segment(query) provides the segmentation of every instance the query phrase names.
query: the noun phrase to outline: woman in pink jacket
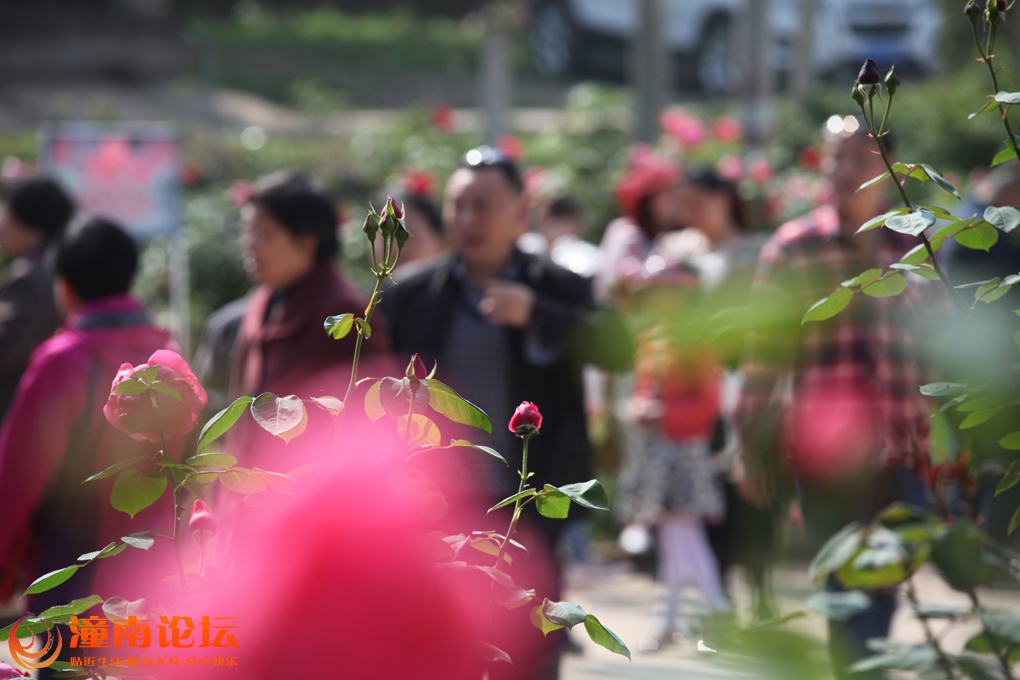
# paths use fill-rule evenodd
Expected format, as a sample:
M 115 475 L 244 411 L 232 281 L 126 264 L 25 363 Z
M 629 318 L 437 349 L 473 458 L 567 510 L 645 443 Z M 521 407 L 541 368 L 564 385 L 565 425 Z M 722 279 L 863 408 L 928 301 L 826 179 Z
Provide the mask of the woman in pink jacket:
M 132 518 L 110 506 L 113 477 L 82 485 L 86 478 L 118 462 L 154 451 L 151 442 L 138 442 L 109 424 L 102 411 L 121 364 L 144 365 L 156 350 L 177 348 L 167 332 L 153 326 L 141 304 L 128 294 L 137 267 L 138 251 L 130 237 L 112 222 L 96 219 L 83 226 L 59 247 L 56 264 L 58 304 L 67 317 L 63 328 L 33 352 L 0 436 L 0 601 L 19 594 L 32 580 L 45 573 L 77 563 L 78 557 L 138 530 L 167 528 L 173 523 L 170 493 Z M 63 585 L 30 598 L 28 608 L 34 612 L 94 593 L 135 599 L 144 595 L 144 583 L 157 582 L 174 571 L 173 554 L 169 541 L 158 541 L 149 551 L 131 550 L 84 568 Z

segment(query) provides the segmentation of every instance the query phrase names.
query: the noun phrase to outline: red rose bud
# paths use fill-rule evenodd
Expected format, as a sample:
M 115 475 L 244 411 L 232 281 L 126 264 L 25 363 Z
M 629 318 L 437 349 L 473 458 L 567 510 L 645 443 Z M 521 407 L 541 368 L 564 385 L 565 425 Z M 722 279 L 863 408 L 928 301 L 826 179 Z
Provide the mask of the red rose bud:
M 177 353 L 167 350 L 158 350 L 149 359 L 148 363 L 133 367 L 129 363 L 122 364 L 112 383 L 110 396 L 103 410 L 106 418 L 114 427 L 128 433 L 132 438 L 142 441 L 160 442 L 160 424 L 166 437 L 187 434 L 196 426 L 199 414 L 208 402 L 207 395 L 186 361 Z M 158 365 L 156 380 L 177 393 L 179 400 L 159 391 L 153 391 L 160 416 L 157 420 L 149 390 L 138 394 L 120 394 L 115 391 L 120 383 L 130 379 L 134 373 Z
M 542 416 L 535 404 L 530 402 L 524 401 L 516 409 L 510 421 L 509 426 L 510 431 L 521 436 L 533 435 L 538 433 L 542 424 Z
M 857 82 L 863 85 L 876 85 L 880 82 L 882 77 L 873 59 L 867 59 L 865 63 L 862 67 L 857 78 Z
M 216 535 L 217 531 L 217 521 L 206 504 L 201 500 L 196 500 L 191 508 L 191 515 L 189 523 L 189 530 L 193 537 L 202 547 L 206 540 Z
M 413 372 L 414 376 L 419 380 L 423 380 L 427 378 L 428 374 L 425 364 L 417 353 L 415 353 L 412 358 Z
M 890 95 L 893 95 L 901 82 L 893 64 L 887 73 L 884 79 L 884 83 L 886 86 Z
M 389 213 L 393 215 L 397 219 L 402 219 L 403 215 L 403 211 L 402 206 L 398 205 L 391 195 L 390 197 L 389 195 L 387 208 Z

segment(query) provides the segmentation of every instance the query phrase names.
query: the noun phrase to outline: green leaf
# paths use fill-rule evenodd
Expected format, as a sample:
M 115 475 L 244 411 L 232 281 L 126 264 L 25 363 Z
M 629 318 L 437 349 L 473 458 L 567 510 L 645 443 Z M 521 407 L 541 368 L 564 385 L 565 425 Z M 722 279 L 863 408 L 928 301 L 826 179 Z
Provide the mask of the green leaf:
M 185 463 L 195 467 L 224 467 L 228 468 L 236 465 L 238 461 L 234 456 L 224 453 L 203 453 L 191 457 L 185 460 Z
M 967 391 L 967 385 L 959 383 L 943 382 L 936 382 L 921 386 L 920 391 L 922 395 L 933 397 L 949 397 L 958 395 Z
M 882 278 L 867 285 L 862 288 L 862 292 L 867 296 L 879 298 L 896 296 L 903 292 L 907 286 L 905 278 L 900 273 L 887 274 Z
M 840 581 L 848 588 L 874 589 L 891 587 L 903 582 L 910 574 L 910 554 L 897 533 L 882 526 L 871 526 L 864 531 L 861 549 L 836 572 Z
M 235 400 L 232 404 L 215 415 L 206 423 L 201 432 L 197 446 L 199 451 L 224 434 L 233 426 L 243 413 L 246 407 L 255 400 L 249 396 L 244 396 Z
M 146 599 L 140 599 L 133 601 L 129 601 L 121 597 L 115 596 L 107 599 L 104 603 L 102 609 L 108 619 L 113 622 L 127 622 L 131 616 L 135 616 L 138 621 L 144 620 L 148 618 L 148 608 Z
M 429 405 L 433 409 L 452 421 L 457 423 L 471 426 L 483 430 L 488 433 L 492 433 L 492 425 L 488 416 L 478 407 L 464 399 L 448 386 L 433 379 L 428 382 L 429 398 Z
M 999 440 L 999 445 L 1008 450 L 1020 450 L 1020 431 L 1008 434 Z
M 514 494 L 504 499 L 486 511 L 490 513 L 495 510 L 506 506 L 512 504 L 516 503 L 517 500 L 527 498 L 536 494 L 536 489 L 526 489 L 520 492 Z
M 1009 105 L 1020 104 L 1020 92 L 1011 92 L 999 91 L 994 96 L 994 101 L 1000 103 Z
M 117 478 L 113 486 L 110 499 L 112 507 L 128 514 L 133 518 L 137 513 L 153 504 L 163 495 L 167 487 L 167 478 L 161 471 L 152 469 L 143 472 L 133 469 L 128 469 Z
M 809 568 L 809 575 L 816 584 L 821 583 L 831 573 L 835 572 L 851 559 L 859 550 L 865 527 L 856 522 L 848 525 L 831 537 L 822 547 L 813 560 Z
M 508 463 L 504 457 L 495 450 L 489 447 L 475 444 L 467 440 L 460 439 L 456 440 L 451 440 L 450 444 L 445 447 L 439 447 L 441 448 L 468 447 L 482 452 L 502 462 L 506 465 Z
M 103 471 L 89 477 L 83 481 L 83 484 L 88 482 L 93 481 L 111 476 L 144 460 L 150 460 L 150 455 L 142 455 L 137 457 L 122 461 L 111 466 Z
M 986 221 L 996 228 L 1006 233 L 1010 232 L 1018 226 L 1020 226 L 1020 211 L 1013 207 L 1009 206 L 990 206 L 984 210 L 983 216 Z
M 307 428 L 307 413 L 303 402 L 299 397 L 292 395 L 280 398 L 271 393 L 264 393 L 255 398 L 250 407 L 251 412 L 256 422 L 267 432 L 288 442 L 302 433 Z
M 917 236 L 936 223 L 936 217 L 932 212 L 924 208 L 917 209 L 919 210 L 902 215 L 898 215 L 891 217 L 886 220 L 886 227 L 900 233 Z
M 899 261 L 904 264 L 922 264 L 927 262 L 929 255 L 923 243 L 916 246 L 906 253 Z M 931 245 L 933 251 L 938 252 L 944 241 L 940 240 L 932 240 Z
M 542 516 L 554 519 L 564 519 L 568 516 L 571 500 L 567 495 L 554 488 L 553 490 L 547 490 L 537 495 L 535 501 L 536 509 Z
M 150 387 L 156 391 L 168 396 L 174 400 L 180 402 L 182 399 L 181 395 L 174 389 L 162 382 L 158 381 L 154 381 Z
M 900 273 L 887 273 L 877 280 L 867 284 L 861 289 L 861 293 L 871 298 L 890 298 L 893 296 L 897 296 L 907 290 L 907 279 Z
M 147 537 L 125 536 L 120 538 L 125 544 L 142 550 L 149 550 L 155 542 L 155 538 Z
M 969 414 L 960 425 L 960 429 L 969 429 L 977 426 L 989 420 L 997 414 L 1004 407 L 1001 406 L 991 409 L 976 411 Z
M 542 607 L 543 614 L 551 622 L 559 626 L 564 627 L 571 628 L 579 623 L 583 623 L 587 618 L 588 614 L 577 604 L 570 602 L 554 602 L 546 598 L 543 602 Z
M 994 496 L 997 496 L 1020 483 L 1020 475 L 1008 475 L 1003 477 L 997 485 L 994 492 Z
M 1015 150 L 1012 145 L 1007 144 L 1007 147 L 995 155 L 990 166 L 993 167 L 1017 158 Z
M 1011 519 L 1010 523 L 1008 527 L 1008 534 L 1011 535 L 1016 529 L 1019 524 L 1020 526 L 1020 506 L 1014 513 Z
M 807 609 L 822 615 L 831 620 L 845 621 L 869 609 L 871 605 L 871 599 L 862 591 L 856 590 L 841 592 L 822 591 L 816 593 L 809 598 L 806 604 Z
M 985 221 L 980 221 L 958 233 L 955 237 L 956 242 L 965 247 L 971 249 L 975 249 L 988 251 L 998 240 L 998 232 L 992 225 Z
M 625 656 L 630 660 L 631 656 L 630 651 L 620 638 L 607 628 L 600 623 L 597 618 L 592 615 L 588 615 L 584 622 L 585 628 L 592 641 L 615 653 Z
M 858 673 L 882 669 L 888 669 L 914 671 L 923 677 L 938 677 L 938 657 L 936 651 L 929 644 L 917 644 L 895 643 L 884 640 L 873 640 L 867 645 L 873 649 L 877 648 L 883 653 L 865 658 L 852 664 L 848 669 L 852 673 Z
M 877 184 L 886 179 L 890 177 L 890 173 L 887 171 L 880 175 L 871 179 L 864 183 L 859 187 L 858 191 L 865 189 L 869 187 Z
M 960 195 L 954 186 L 945 179 L 937 170 L 930 166 L 922 163 L 920 167 L 928 177 L 932 181 L 944 190 L 959 199 L 960 199 Z
M 981 294 L 976 294 L 976 300 L 986 303 L 990 303 L 999 299 L 1009 292 L 1012 287 L 1012 284 L 1001 284 Z
M 325 410 L 331 414 L 331 416 L 337 417 L 344 409 L 344 405 L 341 399 L 334 396 L 324 396 L 320 397 L 312 397 L 311 401 L 324 410 Z
M 360 318 L 356 318 L 355 321 L 360 331 L 364 336 L 367 340 L 371 337 L 372 329 L 368 322 Z
M 543 605 L 538 605 L 531 610 L 530 618 L 531 623 L 545 635 L 552 631 L 562 629 L 564 626 L 553 623 L 546 618 L 543 611 Z
M 900 271 L 906 271 L 929 280 L 938 281 L 940 280 L 939 276 L 930 265 L 916 265 L 900 263 L 894 263 L 890 265 L 890 269 Z
M 68 604 L 51 607 L 46 609 L 38 615 L 24 619 L 18 627 L 18 639 L 45 632 L 46 626 L 56 623 L 70 623 L 70 616 L 78 616 L 103 601 L 101 596 L 93 595 L 88 597 L 73 600 Z M 10 631 L 14 624 L 12 624 L 0 629 L 0 642 L 6 642 L 9 638 Z M 49 666 L 53 668 L 56 664 Z
M 504 662 L 513 665 L 511 657 L 504 651 L 488 643 L 479 640 L 478 644 L 481 650 L 483 660 L 490 662 Z
M 931 547 L 932 560 L 942 576 L 951 587 L 962 592 L 968 592 L 980 583 L 979 566 L 981 559 L 981 550 L 977 539 L 976 530 L 965 520 L 961 519 L 956 522 L 951 529 L 934 540 Z
M 136 380 L 128 379 L 119 383 L 113 391 L 117 394 L 128 396 L 135 396 L 143 394 L 150 388 L 148 386 Z
M 854 295 L 852 290 L 842 287 L 830 295 L 814 304 L 805 314 L 801 322 L 801 326 L 811 321 L 820 321 L 828 319 L 836 315 L 848 306 Z
M 609 503 L 607 495 L 599 480 L 591 480 L 583 483 L 575 483 L 558 487 L 547 484 L 544 487 L 546 491 L 559 491 L 576 503 L 590 509 L 609 511 Z
M 101 550 L 93 551 L 83 554 L 78 557 L 78 561 L 88 562 L 101 556 L 106 557 L 111 555 L 106 553 L 114 553 L 115 549 L 123 544 L 115 541 L 110 543 Z
M 992 610 L 980 609 L 978 615 L 986 630 L 990 632 L 997 637 L 1008 641 L 1013 644 L 1020 644 L 1020 614 L 1011 611 L 999 609 Z
M 373 423 L 377 421 L 387 413 L 382 405 L 380 397 L 380 389 L 381 381 L 377 381 L 370 386 L 366 393 L 365 400 L 365 411 L 367 415 Z
M 908 210 L 905 208 L 900 208 L 883 214 L 873 218 L 864 223 L 858 230 L 856 233 L 862 233 L 885 225 L 887 219 L 892 216 L 902 214 Z
M 22 596 L 44 592 L 56 587 L 67 581 L 77 572 L 81 565 L 71 565 L 71 566 L 50 572 L 36 579 L 26 590 Z
M 876 268 L 864 271 L 856 277 L 843 282 L 841 285 L 848 288 L 863 286 L 876 280 L 883 274 L 882 270 Z
M 994 99 L 990 97 L 988 101 L 978 110 L 968 116 L 968 120 L 972 119 L 977 116 L 994 109 L 998 109 L 998 103 Z
M 339 340 L 346 336 L 352 328 L 354 321 L 354 316 L 351 312 L 335 316 L 328 316 L 324 323 L 324 327 L 327 334 L 334 339 Z
M 267 486 L 266 482 L 261 476 L 246 468 L 234 468 L 228 471 L 217 473 L 218 479 L 224 486 L 233 491 L 245 495 L 252 494 L 266 490 Z

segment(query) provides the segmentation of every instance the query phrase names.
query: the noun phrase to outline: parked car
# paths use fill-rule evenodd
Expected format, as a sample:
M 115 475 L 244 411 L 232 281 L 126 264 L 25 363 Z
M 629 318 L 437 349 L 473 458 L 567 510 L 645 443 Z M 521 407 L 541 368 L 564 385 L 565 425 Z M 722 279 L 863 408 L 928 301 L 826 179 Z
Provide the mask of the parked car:
M 873 58 L 881 67 L 894 63 L 902 70 L 930 71 L 938 66 L 937 48 L 942 19 L 938 4 L 923 0 L 816 0 L 814 27 L 814 69 L 820 77 L 842 75 L 859 66 L 865 58 Z M 534 17 L 530 38 L 532 58 L 536 70 L 546 75 L 563 75 L 571 72 L 620 77 L 625 73 L 626 43 L 637 27 L 637 0 L 530 0 Z M 679 65 L 707 95 L 724 95 L 732 91 L 740 77 L 733 50 L 734 27 L 745 4 L 743 0 L 665 0 L 665 42 Z M 798 0 L 772 0 L 770 4 L 770 26 L 775 43 L 772 58 L 779 73 L 788 72 L 794 64 L 794 40 L 799 28 Z

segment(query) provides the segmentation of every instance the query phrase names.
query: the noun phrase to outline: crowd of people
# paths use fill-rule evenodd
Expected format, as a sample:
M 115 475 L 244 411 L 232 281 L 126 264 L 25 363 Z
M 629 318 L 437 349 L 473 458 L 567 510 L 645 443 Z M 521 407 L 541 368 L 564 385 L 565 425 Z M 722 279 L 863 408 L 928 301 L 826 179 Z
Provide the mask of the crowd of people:
M 487 413 L 495 425 L 490 436 L 466 435 L 503 453 L 510 463 L 504 470 L 467 453 L 443 458 L 448 503 L 483 510 L 517 490 L 521 446 L 503 424 L 522 400 L 540 404 L 545 424 L 530 446 L 534 487 L 594 479 L 595 455 L 589 433 L 593 417 L 618 421 L 624 434 L 612 484 L 621 551 L 635 556 L 651 554 L 667 595 L 640 650 L 653 651 L 696 635 L 699 616 L 732 616 L 726 583 L 731 566 L 742 564 L 756 589 L 755 615 L 772 615 L 767 572 L 779 522 L 793 503 L 816 546 L 853 519 L 866 519 L 895 499 L 925 506 L 925 486 L 914 471 L 927 454 L 929 406 L 917 389 L 933 373 L 919 344 L 927 309 L 943 292 L 919 278 L 899 297 L 856 296 L 842 315 L 801 327 L 803 311 L 864 270 L 893 264 L 916 243 L 886 229 L 854 235 L 863 223 L 887 209 L 883 186 L 857 189 L 885 169 L 863 129 L 830 135 L 824 168 L 833 190 L 830 202 L 768 235 L 751 222 L 737 185 L 708 167 L 687 167 L 638 145 L 616 190 L 620 213 L 596 247 L 583 241 L 584 208 L 568 195 L 534 199 L 516 162 L 495 148 L 470 150 L 446 182 L 439 206 L 420 181 L 397 196 L 411 234 L 363 348 L 361 376 L 400 375 L 412 354 L 439 368 L 436 376 Z M 101 500 L 110 487 L 78 483 L 89 475 L 138 454 L 140 444 L 109 426 L 101 410 L 120 364 L 142 364 L 155 352 L 177 346 L 130 293 L 139 249 L 121 226 L 99 216 L 73 223 L 75 200 L 50 178 L 34 176 L 4 186 L 0 249 L 8 260 L 0 299 L 0 600 L 7 600 L 33 579 L 124 533 L 125 516 Z M 240 213 L 244 262 L 252 291 L 210 316 L 193 363 L 213 414 L 239 396 L 269 392 L 309 397 L 342 393 L 350 374 L 356 339 L 333 340 L 322 329 L 326 316 L 363 312 L 368 298 L 340 268 L 337 205 L 316 180 L 283 170 L 256 182 Z M 333 447 L 331 414 L 311 408 L 304 445 L 285 444 L 245 421 L 230 433 L 225 449 L 247 468 L 295 470 Z M 571 522 L 554 522 L 531 512 L 522 531 L 533 543 L 529 575 L 547 597 L 559 600 L 562 577 L 554 556 L 564 543 L 583 559 L 586 515 L 572 511 Z M 867 612 L 829 627 L 834 666 L 841 677 L 848 662 L 866 655 L 865 640 L 888 634 L 896 594 L 879 591 Z M 515 660 L 488 677 L 555 678 L 565 635 L 507 650 Z M 32 601 L 33 609 L 63 602 L 83 590 L 72 582 Z M 218 516 L 242 515 L 237 495 L 221 494 L 209 501 Z M 167 497 L 144 511 L 156 523 L 169 523 Z M 458 437 L 458 425 L 436 416 L 445 438 Z M 700 594 L 701 607 L 687 607 L 686 586 Z M 523 609 L 515 623 L 531 626 Z

